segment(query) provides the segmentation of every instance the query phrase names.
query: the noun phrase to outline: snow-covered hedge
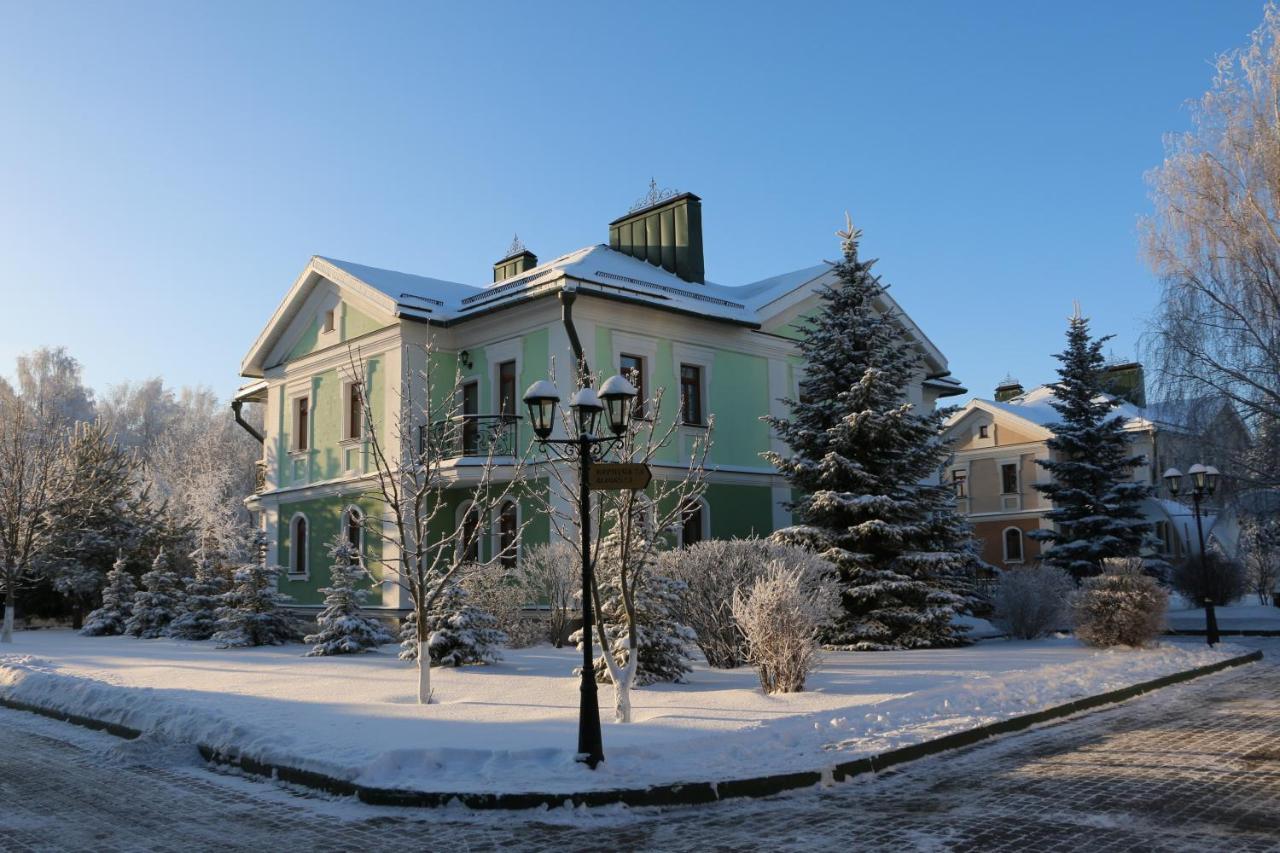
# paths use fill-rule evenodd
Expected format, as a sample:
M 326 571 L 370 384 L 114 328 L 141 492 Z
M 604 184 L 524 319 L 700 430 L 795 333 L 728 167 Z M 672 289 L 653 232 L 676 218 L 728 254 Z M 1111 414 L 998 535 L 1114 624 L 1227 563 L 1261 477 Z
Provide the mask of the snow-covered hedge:
M 734 590 L 731 601 L 732 613 L 746 640 L 748 660 L 756 667 L 762 688 L 767 694 L 802 692 L 808 676 L 819 659 L 818 633 L 821 626 L 829 622 L 838 608 L 839 594 L 833 583 L 812 583 L 802 568 L 787 565 L 778 559 L 767 563 L 761 576 L 746 591 Z
M 1021 639 L 1035 639 L 1055 629 L 1068 627 L 1071 595 L 1075 590 L 1075 583 L 1066 571 L 1052 566 L 1039 565 L 1005 571 L 1000 578 L 993 597 L 994 623 L 1013 637 Z
M 1247 581 L 1244 569 L 1240 563 L 1230 559 L 1212 546 L 1205 552 L 1205 566 L 1201 564 L 1200 554 L 1189 555 L 1175 564 L 1170 575 L 1170 584 L 1185 600 L 1201 606 L 1206 598 L 1211 598 L 1216 606 L 1224 606 L 1235 601 L 1246 592 Z
M 1147 646 L 1163 632 L 1169 596 L 1153 578 L 1143 572 L 1141 560 L 1130 560 L 1108 560 L 1107 573 L 1085 580 L 1073 600 L 1073 607 L 1076 637 L 1092 646 Z

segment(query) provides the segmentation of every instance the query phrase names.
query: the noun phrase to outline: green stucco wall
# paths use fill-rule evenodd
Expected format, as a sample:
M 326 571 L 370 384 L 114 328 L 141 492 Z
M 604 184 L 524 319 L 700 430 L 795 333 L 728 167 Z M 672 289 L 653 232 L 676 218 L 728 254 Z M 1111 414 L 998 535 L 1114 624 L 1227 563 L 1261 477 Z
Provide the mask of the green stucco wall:
M 359 507 L 367 519 L 381 516 L 381 508 L 379 502 L 357 495 L 348 495 L 280 503 L 277 530 L 279 546 L 278 558 L 281 569 L 279 589 L 292 597 L 291 604 L 316 605 L 323 603 L 323 595 L 317 590 L 329 584 L 329 566 L 331 561 L 327 553 L 333 537 L 340 532 L 343 513 L 347 507 L 354 505 Z M 307 550 L 309 578 L 297 578 L 288 576 L 288 569 L 292 564 L 292 520 L 298 512 L 304 514 L 308 523 Z M 378 560 L 382 553 L 382 544 L 376 536 L 366 532 L 363 552 L 366 566 L 377 579 L 381 580 L 383 568 Z M 381 594 L 374 590 L 366 600 L 369 606 L 382 606 Z
M 739 538 L 751 536 L 768 536 L 772 531 L 772 488 L 741 485 L 712 484 L 707 487 L 704 497 L 710 512 L 710 533 L 713 538 Z

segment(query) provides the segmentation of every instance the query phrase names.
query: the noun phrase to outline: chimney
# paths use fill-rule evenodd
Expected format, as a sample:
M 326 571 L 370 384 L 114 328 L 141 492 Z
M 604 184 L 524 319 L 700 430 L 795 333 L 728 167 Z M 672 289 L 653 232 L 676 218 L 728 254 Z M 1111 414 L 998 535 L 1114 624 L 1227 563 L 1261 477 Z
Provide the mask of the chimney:
M 661 267 L 689 282 L 704 283 L 704 265 L 700 198 L 693 194 L 658 190 L 655 182 L 651 181 L 649 194 L 626 215 L 609 223 L 609 248 Z
M 1145 380 L 1143 366 L 1135 361 L 1125 361 L 1108 364 L 1104 369 L 1101 379 L 1104 392 L 1141 408 L 1145 408 Z
M 995 389 L 994 397 L 997 402 L 1004 402 L 1010 399 L 1020 396 L 1024 393 L 1023 387 L 1019 381 L 1011 376 L 1006 376 Z
M 526 249 L 517 236 L 513 236 L 513 240 L 508 248 L 505 256 L 493 265 L 493 282 L 497 283 L 507 279 L 515 277 L 537 266 L 538 261 L 536 255 Z

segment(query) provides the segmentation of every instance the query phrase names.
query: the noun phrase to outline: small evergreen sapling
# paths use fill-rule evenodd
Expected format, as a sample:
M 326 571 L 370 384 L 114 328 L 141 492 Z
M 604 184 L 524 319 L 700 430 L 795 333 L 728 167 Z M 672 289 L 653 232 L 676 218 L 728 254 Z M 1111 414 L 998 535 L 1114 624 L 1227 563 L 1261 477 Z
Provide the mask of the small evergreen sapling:
M 150 639 L 165 636 L 172 621 L 178 613 L 182 598 L 177 574 L 173 569 L 167 554 L 162 548 L 154 559 L 151 570 L 141 577 L 143 588 L 135 593 L 132 602 L 132 611 L 125 627 L 125 633 L 144 639 Z
M 102 593 L 102 606 L 89 614 L 81 631 L 82 635 L 93 636 L 121 635 L 125 632 L 126 624 L 132 614 L 132 600 L 137 590 L 134 580 L 127 568 L 124 556 L 120 552 L 113 566 L 106 576 L 106 583 Z
M 217 627 L 217 612 L 221 605 L 221 597 L 228 589 L 228 580 L 224 569 L 211 549 L 201 547 L 190 555 L 194 566 L 194 576 L 185 581 L 185 595 L 178 615 L 169 627 L 169 636 L 179 639 L 199 641 L 211 638 Z
M 290 598 L 277 590 L 278 567 L 266 565 L 261 559 L 252 559 L 234 572 L 232 588 L 221 597 L 222 605 L 218 611 L 217 630 L 211 638 L 222 647 L 279 645 L 300 640 L 301 634 L 294 619 L 284 608 L 284 602 Z M 254 554 L 262 554 L 263 548 L 254 548 Z
M 343 534 L 338 534 L 332 541 L 328 552 L 331 558 L 329 587 L 319 589 L 325 596 L 325 607 L 317 619 L 318 632 L 304 637 L 304 642 L 314 644 L 306 656 L 323 656 L 374 651 L 380 644 L 392 642 L 394 638 L 378 619 L 363 614 L 361 606 L 368 593 L 372 578 L 359 559 L 359 550 Z
M 467 593 L 461 586 L 454 584 L 446 588 L 428 616 L 427 629 L 427 642 L 431 666 L 456 666 L 496 663 L 502 659 L 500 647 L 507 641 L 506 635 L 496 628 L 496 618 L 480 609 L 466 602 Z M 400 660 L 417 661 L 417 621 L 411 616 L 402 624 Z

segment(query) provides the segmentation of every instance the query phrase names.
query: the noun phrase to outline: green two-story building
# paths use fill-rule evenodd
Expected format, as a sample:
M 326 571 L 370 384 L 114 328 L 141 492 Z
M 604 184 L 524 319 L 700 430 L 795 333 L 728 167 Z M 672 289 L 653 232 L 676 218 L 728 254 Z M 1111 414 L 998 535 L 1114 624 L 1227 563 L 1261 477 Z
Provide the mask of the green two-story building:
M 465 426 L 446 447 L 459 489 L 450 513 L 465 524 L 467 484 L 484 462 L 476 452 L 477 437 L 503 427 L 499 456 L 524 452 L 531 437 L 527 424 L 510 425 L 525 387 L 550 375 L 563 393 L 574 388 L 575 348 L 599 375 L 635 370 L 643 393 L 665 388 L 664 419 L 679 418 L 678 437 L 653 467 L 655 477 L 683 475 L 691 449 L 714 414 L 715 426 L 704 499 L 677 534 L 684 543 L 701 538 L 764 535 L 789 523 L 789 486 L 760 455 L 770 449 L 783 449 L 761 416 L 786 414 L 782 399 L 796 397 L 801 367 L 794 344 L 798 322 L 817 308 L 820 290 L 835 279 L 826 263 L 738 286 L 715 285 L 704 276 L 700 199 L 689 192 L 644 205 L 608 225 L 609 242 L 576 250 L 544 264 L 518 244 L 493 266 L 492 283 L 468 285 L 320 257 L 311 258 L 241 363 L 241 374 L 250 380 L 236 398 L 266 406 L 259 491 L 248 500 L 267 530 L 268 560 L 285 568 L 280 587 L 301 606 L 320 604 L 318 588 L 328 582 L 326 543 L 339 531 L 362 539 L 363 520 L 384 516 L 383 506 L 367 496 L 375 484 L 368 431 L 373 430 L 389 445 L 406 378 L 420 369 L 422 347 L 430 341 L 437 374 L 451 380 L 459 368 L 464 380 L 457 403 Z M 482 523 L 481 557 L 499 552 L 511 531 L 523 526 L 523 544 L 548 541 L 551 529 L 527 499 L 516 498 Z M 938 398 L 963 393 L 942 354 L 904 314 L 904 329 L 924 355 L 926 370 L 909 392 L 912 403 L 932 409 Z M 393 577 L 382 577 L 380 607 L 407 607 L 407 597 Z M 391 572 L 379 559 L 381 544 L 363 540 L 367 563 L 376 574 Z M 352 375 L 352 353 L 358 353 L 361 376 Z M 884 309 L 901 312 L 886 294 Z

